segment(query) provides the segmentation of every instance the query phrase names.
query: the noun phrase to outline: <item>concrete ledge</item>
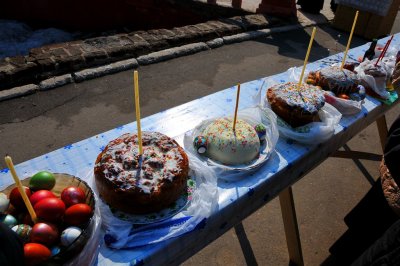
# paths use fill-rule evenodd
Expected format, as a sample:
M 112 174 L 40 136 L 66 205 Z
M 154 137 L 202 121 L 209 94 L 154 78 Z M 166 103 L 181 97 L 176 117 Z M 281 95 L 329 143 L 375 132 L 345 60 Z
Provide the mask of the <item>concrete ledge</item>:
M 136 59 L 128 59 L 100 67 L 87 69 L 73 73 L 72 74 L 73 79 L 77 82 L 82 82 L 82 81 L 95 78 L 114 73 L 129 69 L 135 68 L 138 67 L 138 63 Z
M 247 32 L 229 36 L 223 37 L 223 39 L 224 43 L 228 44 L 246 41 L 248 40 L 266 36 L 268 35 L 267 33 L 260 31 L 249 31 L 251 32 Z
M 273 28 L 270 29 L 271 34 L 273 33 L 277 33 L 290 31 L 300 29 L 305 27 L 300 24 L 296 24 L 294 25 L 290 25 L 284 26 Z
M 8 90 L 0 91 L 0 101 L 3 101 L 9 99 L 23 96 L 31 94 L 39 90 L 39 87 L 37 85 L 33 84 L 29 84 L 22 86 L 13 88 Z
M 200 42 L 202 43 L 196 43 L 168 49 L 162 51 L 151 53 L 150 54 L 138 57 L 137 60 L 140 65 L 146 65 L 150 64 L 167 60 L 178 57 L 193 54 L 202 51 L 210 49 L 206 43 Z
M 48 90 L 65 85 L 66 84 L 72 83 L 73 81 L 71 74 L 67 74 L 65 75 L 59 76 L 44 80 L 39 83 L 39 90 L 45 91 L 43 90 Z
M 220 47 L 224 45 L 224 43 L 223 38 L 216 38 L 216 39 L 206 42 L 206 43 L 211 49 Z

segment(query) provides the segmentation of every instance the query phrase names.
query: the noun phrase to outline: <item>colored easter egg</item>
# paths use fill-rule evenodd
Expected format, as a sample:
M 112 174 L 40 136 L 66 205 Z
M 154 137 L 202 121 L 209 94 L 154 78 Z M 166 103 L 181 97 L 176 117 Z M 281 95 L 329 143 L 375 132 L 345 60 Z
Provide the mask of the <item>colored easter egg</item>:
M 56 197 L 51 191 L 47 190 L 41 190 L 34 192 L 29 198 L 32 205 L 33 206 L 38 202 L 43 199 L 48 198 L 56 198 Z
M 26 210 L 26 207 L 22 197 L 17 187 L 16 187 L 12 189 L 9 195 L 9 199 L 11 204 L 17 209 L 20 210 Z M 30 195 L 31 197 L 31 192 L 29 188 L 24 186 L 23 187 L 29 199 Z
M 9 214 L 3 214 L 1 215 L 0 216 L 0 222 L 4 223 L 6 225 L 11 228 L 18 224 L 18 223 L 17 219 L 13 216 Z
M 82 231 L 81 229 L 77 227 L 72 226 L 67 228 L 61 233 L 61 244 L 64 246 L 68 246 L 71 244 L 81 235 Z
M 257 133 L 258 137 L 259 137 L 260 141 L 264 141 L 265 140 L 266 132 L 266 128 L 263 124 L 259 124 L 254 127 L 254 128 Z
M 32 230 L 32 227 L 26 224 L 19 224 L 17 225 L 12 227 L 12 230 L 18 234 L 24 243 L 28 242 L 30 238 L 30 234 Z
M 60 253 L 61 249 L 59 246 L 54 246 L 50 249 L 51 253 L 51 256 L 54 256 Z
M 47 246 L 51 246 L 52 245 L 58 240 L 59 234 L 57 227 L 54 225 L 46 223 L 37 223 L 32 227 L 31 236 L 31 242 L 39 243 Z
M 64 202 L 60 199 L 56 198 L 46 198 L 41 200 L 34 205 L 34 209 L 37 215 L 37 217 L 45 221 L 51 222 L 55 222 L 60 221 L 65 211 L 65 206 Z
M 24 254 L 25 264 L 33 266 L 33 265 L 37 265 L 45 261 L 50 258 L 51 254 L 51 251 L 45 246 L 41 244 L 37 243 L 28 243 L 24 245 Z
M 35 191 L 40 190 L 51 190 L 55 185 L 55 178 L 53 174 L 47 171 L 41 171 L 32 176 L 29 182 L 29 187 L 33 190 Z
M 358 90 L 358 93 L 361 99 L 361 100 L 365 99 L 366 95 L 366 91 L 364 86 L 360 85 L 357 86 Z
M 207 147 L 208 143 L 207 138 L 203 136 L 196 136 L 193 142 L 193 145 L 196 150 L 199 154 L 203 154 L 207 151 Z
M 31 225 L 32 227 L 33 223 L 33 222 L 29 213 L 24 213 L 19 220 L 24 224 Z
M 338 97 L 342 99 L 349 100 L 350 98 L 348 95 L 344 94 L 339 94 Z
M 5 213 L 7 211 L 9 207 L 10 201 L 7 196 L 6 194 L 0 192 L 0 213 Z
M 65 212 L 64 218 L 64 222 L 71 225 L 79 225 L 84 223 L 88 221 L 92 215 L 92 210 L 90 206 L 84 203 L 79 203 L 69 207 Z
M 64 189 L 63 190 L 61 194 L 61 198 L 67 207 L 71 206 L 75 204 L 81 203 L 85 203 L 86 198 L 85 193 L 82 188 L 76 187 L 71 186 Z

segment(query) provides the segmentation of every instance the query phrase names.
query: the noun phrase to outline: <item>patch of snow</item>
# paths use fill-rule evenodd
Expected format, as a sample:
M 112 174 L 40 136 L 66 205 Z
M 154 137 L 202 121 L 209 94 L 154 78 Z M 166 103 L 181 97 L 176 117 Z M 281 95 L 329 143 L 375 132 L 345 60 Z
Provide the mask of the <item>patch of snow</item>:
M 74 39 L 74 34 L 58 29 L 54 28 L 50 28 L 34 30 L 30 28 L 27 24 L 18 21 L 10 20 L 0 20 L 0 58 L 1 58 L 19 55 L 28 55 L 30 48 L 40 47 L 48 44 L 65 42 L 70 41 Z

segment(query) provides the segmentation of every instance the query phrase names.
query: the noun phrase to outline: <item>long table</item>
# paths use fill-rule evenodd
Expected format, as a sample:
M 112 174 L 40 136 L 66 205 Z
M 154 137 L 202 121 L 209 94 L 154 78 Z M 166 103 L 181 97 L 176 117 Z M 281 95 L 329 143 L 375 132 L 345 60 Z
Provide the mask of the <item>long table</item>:
M 113 250 L 100 243 L 100 250 L 97 261 L 98 265 L 158 265 L 177 264 L 185 260 L 197 252 L 231 228 L 241 223 L 241 221 L 277 196 L 280 197 L 281 206 L 288 246 L 290 259 L 294 263 L 302 265 L 303 261 L 291 186 L 345 144 L 354 136 L 373 122 L 379 121 L 382 139 L 386 129 L 384 114 L 398 102 L 390 106 L 382 104 L 379 100 L 367 96 L 360 113 L 342 118 L 333 135 L 329 140 L 321 144 L 312 146 L 300 144 L 283 138 L 279 139 L 275 150 L 265 165 L 242 180 L 234 182 L 219 180 L 218 184 L 219 198 L 219 209 L 196 229 L 182 236 L 159 243 L 138 248 L 123 250 Z M 133 122 L 116 128 L 35 158 L 17 165 L 16 169 L 20 176 L 27 177 L 40 170 L 47 170 L 59 173 L 67 173 L 88 179 L 87 174 L 93 167 L 97 155 L 108 142 L 124 133 L 136 131 L 136 123 Z M 234 109 L 236 93 L 236 87 L 232 87 L 142 119 L 142 129 L 148 131 L 158 131 L 172 137 L 179 137 L 205 119 L 220 116 L 230 115 Z M 252 96 L 256 94 L 262 85 L 263 78 L 242 84 L 239 109 L 243 109 L 252 105 Z M 307 70 L 315 70 L 342 60 L 342 54 L 337 54 L 307 65 Z M 8 169 L 1 169 L 0 174 L 0 190 L 13 183 Z M 368 47 L 367 44 L 350 50 L 348 56 L 349 60 L 354 60 L 359 56 L 363 55 Z M 284 82 L 288 79 L 284 72 L 270 77 L 280 82 Z M 400 35 L 396 35 L 391 44 L 400 44 Z M 384 44 L 388 38 L 378 41 Z M 264 97 L 266 88 L 262 88 Z

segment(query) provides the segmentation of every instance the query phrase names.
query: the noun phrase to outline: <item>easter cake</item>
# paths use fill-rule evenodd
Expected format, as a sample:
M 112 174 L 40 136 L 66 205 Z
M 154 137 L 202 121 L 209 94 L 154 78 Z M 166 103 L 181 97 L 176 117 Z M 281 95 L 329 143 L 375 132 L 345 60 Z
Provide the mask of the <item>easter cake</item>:
M 260 138 L 255 128 L 245 121 L 240 119 L 236 120 L 235 132 L 233 129 L 233 119 L 225 117 L 226 118 L 218 118 L 207 125 L 200 136 L 196 137 L 194 141 L 194 145 L 198 152 L 202 153 L 206 156 L 223 164 L 230 165 L 234 165 L 245 164 L 250 162 L 258 157 L 260 152 L 260 141 L 265 135 L 265 128 L 261 129 L 259 125 L 259 130 L 264 132 L 263 136 Z
M 341 69 L 337 66 L 333 66 L 331 67 L 327 67 L 320 70 L 314 72 L 310 72 L 307 79 L 307 83 L 312 85 L 319 86 L 323 89 L 327 91 L 331 91 L 337 95 L 345 94 L 349 95 L 353 93 L 357 93 L 359 90 L 359 81 L 355 73 L 345 68 Z
M 323 91 L 317 87 L 307 84 L 302 84 L 299 89 L 298 83 L 288 82 L 278 84 L 269 88 L 268 88 L 266 97 L 273 111 L 283 120 L 293 127 L 298 127 L 313 122 L 320 121 L 318 111 L 324 106 L 325 102 Z
M 111 141 L 98 156 L 95 165 L 94 172 L 96 185 L 101 198 L 112 207 L 121 211 L 134 214 L 142 214 L 160 211 L 175 202 L 182 194 L 186 187 L 189 169 L 188 157 L 182 148 L 172 139 L 158 132 L 142 132 L 143 155 L 139 157 L 139 151 L 138 138 L 137 134 L 125 134 Z

